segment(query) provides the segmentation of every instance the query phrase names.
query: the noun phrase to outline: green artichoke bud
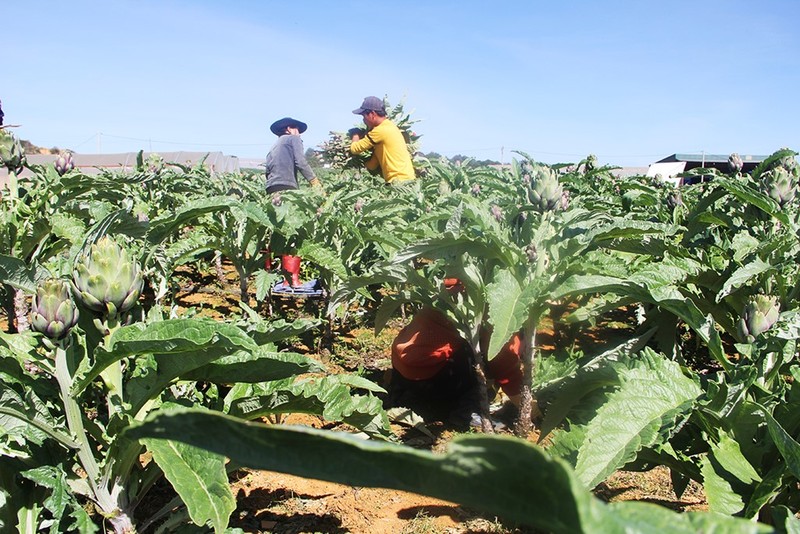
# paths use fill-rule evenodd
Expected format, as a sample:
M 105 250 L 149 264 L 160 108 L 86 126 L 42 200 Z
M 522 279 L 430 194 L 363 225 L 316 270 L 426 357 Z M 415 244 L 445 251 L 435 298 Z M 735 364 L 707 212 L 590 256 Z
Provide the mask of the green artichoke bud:
M 43 334 L 51 340 L 60 340 L 67 336 L 71 328 L 77 324 L 79 316 L 79 311 L 71 295 L 68 282 L 60 279 L 48 279 L 39 286 L 32 298 L 31 325 L 34 330 Z
M 12 134 L 6 130 L 0 129 L 0 165 L 4 166 L 11 172 L 20 173 L 22 169 L 25 159 L 22 147 L 18 139 Z
M 678 206 L 683 205 L 682 197 L 681 192 L 677 189 L 672 190 L 674 191 L 669 192 L 666 198 L 666 203 L 669 209 L 674 210 Z
M 110 318 L 114 318 L 132 308 L 136 303 L 143 287 L 143 278 L 138 265 L 124 248 L 120 247 L 115 241 L 105 236 L 92 246 L 88 255 L 82 256 L 76 264 L 73 273 L 73 288 L 76 296 L 88 309 L 105 314 Z
M 732 153 L 728 159 L 728 167 L 732 173 L 738 173 L 742 171 L 743 167 L 743 161 L 738 153 Z
M 778 319 L 780 310 L 776 297 L 770 297 L 763 295 L 756 295 L 750 299 L 742 312 L 738 325 L 740 335 L 749 342 L 752 343 L 757 336 L 770 329 Z
M 150 153 L 144 163 L 146 171 L 152 173 L 157 173 L 164 169 L 165 163 L 163 157 L 156 153 Z
M 529 193 L 529 199 L 535 209 L 541 213 L 558 209 L 563 208 L 564 203 L 563 198 L 563 190 L 554 172 L 547 168 L 541 168 L 536 170 Z
M 441 179 L 439 183 L 438 188 L 439 195 L 443 196 L 448 195 L 451 191 L 451 189 L 449 184 L 445 179 Z
M 763 188 L 765 193 L 772 198 L 782 207 L 790 202 L 795 198 L 797 191 L 797 182 L 789 171 L 782 167 L 776 167 L 763 174 Z
M 74 163 L 71 152 L 66 151 L 59 154 L 54 164 L 56 170 L 59 175 L 62 176 L 67 173 L 74 169 Z

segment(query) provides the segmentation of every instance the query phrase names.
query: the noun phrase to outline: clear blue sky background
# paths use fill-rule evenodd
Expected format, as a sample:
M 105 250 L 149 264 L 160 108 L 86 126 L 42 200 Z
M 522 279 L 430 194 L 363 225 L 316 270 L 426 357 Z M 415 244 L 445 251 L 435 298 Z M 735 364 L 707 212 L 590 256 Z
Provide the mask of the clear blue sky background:
M 602 163 L 639 167 L 676 152 L 768 154 L 784 146 L 800 151 L 800 31 L 800 2 L 792 0 L 498 2 L 458 1 L 213 1 L 209 0 L 51 1 L 3 2 L 0 12 L 3 30 L 3 66 L 0 70 L 0 95 L 8 124 L 20 124 L 16 135 L 42 146 L 68 148 L 82 153 L 135 151 L 218 150 L 245 158 L 263 158 L 274 140 L 268 124 L 287 114 L 309 123 L 304 146 L 315 147 L 333 130 L 345 131 L 360 120 L 351 113 L 366 95 L 387 96 L 392 104 L 401 100 L 417 120 L 423 151 L 508 161 L 518 149 L 545 163 L 578 161 L 592 152 Z

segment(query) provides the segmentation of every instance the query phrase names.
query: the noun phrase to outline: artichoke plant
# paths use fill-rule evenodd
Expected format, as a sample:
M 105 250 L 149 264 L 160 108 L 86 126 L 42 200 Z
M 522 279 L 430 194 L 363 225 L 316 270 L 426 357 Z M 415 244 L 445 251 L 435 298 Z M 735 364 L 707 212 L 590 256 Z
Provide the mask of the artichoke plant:
M 770 329 L 777 321 L 779 316 L 780 308 L 776 297 L 770 297 L 760 294 L 751 298 L 742 311 L 738 325 L 739 333 L 747 342 L 752 343 L 757 336 Z
M 139 266 L 126 250 L 106 235 L 105 236 L 92 246 L 90 252 L 79 259 L 73 271 L 73 289 L 77 299 L 90 310 L 102 313 L 109 318 L 115 318 L 131 309 L 136 303 L 143 287 L 143 279 Z
M 797 181 L 793 175 L 783 167 L 779 166 L 768 171 L 763 176 L 763 188 L 765 193 L 772 198 L 782 207 L 794 200 L 797 192 Z
M 38 286 L 32 298 L 31 325 L 34 330 L 43 334 L 48 338 L 54 341 L 64 339 L 72 328 L 79 320 L 79 311 L 72 298 L 68 282 L 60 279 L 48 279 Z
M 569 204 L 564 198 L 562 186 L 560 185 L 557 177 L 553 171 L 547 168 L 540 168 L 535 171 L 529 194 L 529 199 L 534 208 L 541 213 L 563 209 L 565 204 Z
M 55 168 L 58 174 L 62 176 L 67 173 L 74 169 L 74 163 L 72 153 L 68 151 L 59 154 L 57 158 L 54 163 Z

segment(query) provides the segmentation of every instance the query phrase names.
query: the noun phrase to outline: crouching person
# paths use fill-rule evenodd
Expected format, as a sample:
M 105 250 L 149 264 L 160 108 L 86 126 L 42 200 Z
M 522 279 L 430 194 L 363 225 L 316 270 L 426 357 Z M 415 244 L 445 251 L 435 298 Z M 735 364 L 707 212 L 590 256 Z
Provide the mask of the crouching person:
M 478 381 L 472 368 L 472 350 L 453 325 L 443 313 L 431 308 L 423 308 L 397 336 L 392 345 L 392 375 L 387 402 L 390 407 L 408 407 L 427 420 L 446 420 L 457 427 L 480 426 L 480 393 Z M 503 390 L 512 402 L 518 405 L 522 382 L 522 372 L 519 354 L 521 338 L 515 335 L 486 366 L 487 379 Z

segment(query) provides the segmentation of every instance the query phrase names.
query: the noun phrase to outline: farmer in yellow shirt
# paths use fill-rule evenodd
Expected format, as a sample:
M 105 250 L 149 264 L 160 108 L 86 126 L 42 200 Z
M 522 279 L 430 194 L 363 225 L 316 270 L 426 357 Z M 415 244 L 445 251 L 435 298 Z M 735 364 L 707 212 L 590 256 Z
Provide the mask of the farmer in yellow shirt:
M 372 149 L 372 155 L 366 164 L 367 170 L 374 171 L 379 169 L 386 182 L 392 184 L 415 179 L 415 174 L 410 154 L 403 135 L 399 128 L 387 117 L 383 100 L 373 96 L 365 97 L 360 107 L 353 111 L 354 114 L 361 115 L 368 129 L 363 137 L 358 133 L 353 134 L 351 138 L 350 153 L 357 154 Z

